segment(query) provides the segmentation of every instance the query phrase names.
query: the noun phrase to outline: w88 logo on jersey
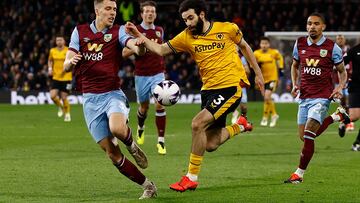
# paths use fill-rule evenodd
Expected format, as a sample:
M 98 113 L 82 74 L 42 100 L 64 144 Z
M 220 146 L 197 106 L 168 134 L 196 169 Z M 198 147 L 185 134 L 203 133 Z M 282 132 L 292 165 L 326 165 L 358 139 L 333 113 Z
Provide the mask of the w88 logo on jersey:
M 303 72 L 305 74 L 315 75 L 320 76 L 321 74 L 321 68 L 311 67 L 304 67 Z

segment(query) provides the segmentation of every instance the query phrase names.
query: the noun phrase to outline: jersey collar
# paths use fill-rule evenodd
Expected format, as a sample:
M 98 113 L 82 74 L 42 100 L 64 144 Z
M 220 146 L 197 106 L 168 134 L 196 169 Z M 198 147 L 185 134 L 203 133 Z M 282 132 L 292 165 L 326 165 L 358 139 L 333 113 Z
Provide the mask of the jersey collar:
M 200 35 L 202 36 L 206 36 L 211 30 L 213 26 L 213 22 L 211 21 L 210 20 L 210 25 L 208 29 L 206 30 L 207 31 Z
M 322 35 L 321 39 L 315 44 L 319 46 L 324 43 L 326 39 L 324 35 Z M 308 46 L 312 45 L 313 44 L 310 39 L 310 37 L 307 37 L 307 42 Z
M 152 24 L 149 26 L 147 26 L 144 22 L 144 21 L 139 25 L 142 27 L 147 30 L 151 29 L 155 30 L 155 26 L 156 25 Z
M 90 25 L 90 27 L 93 33 L 96 34 L 98 32 L 99 32 L 96 27 L 95 24 L 95 19 Z M 110 29 L 108 28 L 104 28 L 101 32 L 104 34 Z

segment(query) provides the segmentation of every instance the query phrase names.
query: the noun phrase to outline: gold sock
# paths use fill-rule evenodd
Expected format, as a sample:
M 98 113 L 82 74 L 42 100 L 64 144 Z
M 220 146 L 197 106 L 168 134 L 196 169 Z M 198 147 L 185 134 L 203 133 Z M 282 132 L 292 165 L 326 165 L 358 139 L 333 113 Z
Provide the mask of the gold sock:
M 54 100 L 53 98 L 53 101 L 58 107 L 63 108 L 62 104 L 61 103 L 59 98 L 57 96 Z
M 229 138 L 233 138 L 233 137 L 241 132 L 241 129 L 239 125 L 237 124 L 233 124 L 225 127 L 228 131 L 230 136 Z
M 277 115 L 277 113 L 275 108 L 275 104 L 272 100 L 270 103 L 270 111 L 272 116 Z
M 191 153 L 190 156 L 189 166 L 188 169 L 188 173 L 195 175 L 198 175 L 200 171 L 201 163 L 203 159 L 203 156 L 199 156 Z
M 67 98 L 64 100 L 63 101 L 64 107 L 63 105 L 64 109 L 65 114 L 66 113 L 70 113 L 70 105 L 68 99 Z
M 270 110 L 270 102 L 264 102 L 264 106 L 263 115 L 264 118 L 268 118 Z

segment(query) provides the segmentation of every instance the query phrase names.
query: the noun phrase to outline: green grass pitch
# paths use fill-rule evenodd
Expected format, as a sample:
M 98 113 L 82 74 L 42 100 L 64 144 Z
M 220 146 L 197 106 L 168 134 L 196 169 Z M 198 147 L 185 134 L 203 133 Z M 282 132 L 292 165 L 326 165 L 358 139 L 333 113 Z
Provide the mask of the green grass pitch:
M 262 103 L 249 103 L 249 119 L 254 122 L 255 128 L 253 132 L 242 134 L 227 142 L 216 151 L 205 155 L 199 178 L 200 185 L 195 192 L 176 193 L 168 188 L 169 184 L 179 180 L 180 176 L 186 174 L 191 140 L 191 119 L 199 110 L 199 105 L 177 105 L 167 108 L 167 118 L 166 143 L 168 154 L 164 156 L 158 155 L 156 149 L 156 130 L 154 122 L 154 110 L 152 105 L 146 123 L 146 136 L 145 143 L 142 147 L 148 156 L 149 168 L 143 171 L 145 175 L 155 182 L 158 188 L 158 197 L 145 202 L 360 202 L 359 190 L 360 186 L 360 153 L 350 151 L 350 147 L 358 131 L 348 133 L 345 138 L 338 138 L 336 124 L 332 125 L 323 135 L 316 139 L 316 151 L 305 176 L 304 183 L 297 185 L 290 185 L 281 183 L 297 168 L 302 144 L 297 136 L 297 126 L 296 122 L 297 104 L 276 104 L 280 118 L 276 128 L 260 127 L 259 124 L 262 113 Z M 0 202 L 138 202 L 142 189 L 121 175 L 114 167 L 106 156 L 94 142 L 87 130 L 84 120 L 81 106 L 72 106 L 72 123 L 66 123 L 56 116 L 57 109 L 51 105 L 35 106 L 18 106 L 0 105 Z M 132 104 L 130 124 L 134 132 L 136 124 L 136 104 Z M 122 151 L 132 160 L 125 149 L 121 143 Z M 332 105 L 331 112 L 336 108 Z M 360 124 L 356 123 L 357 130 Z

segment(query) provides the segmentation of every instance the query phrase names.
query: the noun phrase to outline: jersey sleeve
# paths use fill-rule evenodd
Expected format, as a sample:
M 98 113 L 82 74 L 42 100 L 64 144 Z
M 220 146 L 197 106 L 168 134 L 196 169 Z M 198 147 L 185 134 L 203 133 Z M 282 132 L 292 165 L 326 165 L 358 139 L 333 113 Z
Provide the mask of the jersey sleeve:
M 53 60 L 53 49 L 50 49 L 49 56 L 48 55 L 48 60 L 51 61 Z
M 283 57 L 279 51 L 277 50 L 275 50 L 275 55 L 279 68 L 282 69 L 284 68 L 284 61 Z
M 230 23 L 230 32 L 229 32 L 231 40 L 235 42 L 233 43 L 239 44 L 240 44 L 240 43 L 242 39 L 243 35 L 241 31 L 238 26 L 234 23 Z
M 69 45 L 69 49 L 75 52 L 78 52 L 80 49 L 79 34 L 77 28 L 75 27 L 71 35 L 71 39 Z
M 332 59 L 335 65 L 336 65 L 342 62 L 343 60 L 343 56 L 341 48 L 335 43 L 334 44 L 332 55 Z
M 183 52 L 187 51 L 187 46 L 186 41 L 187 43 L 186 36 L 186 31 L 184 30 L 172 39 L 167 42 L 168 46 L 171 48 L 174 53 Z
M 299 57 L 297 43 L 297 39 L 294 45 L 293 52 L 293 59 L 296 59 L 294 60 L 299 61 Z
M 134 38 L 132 37 L 125 32 L 125 26 L 122 25 L 121 27 L 120 25 L 118 37 L 119 42 L 123 48 L 124 47 L 125 47 L 127 42 L 129 42 L 127 41 Z

